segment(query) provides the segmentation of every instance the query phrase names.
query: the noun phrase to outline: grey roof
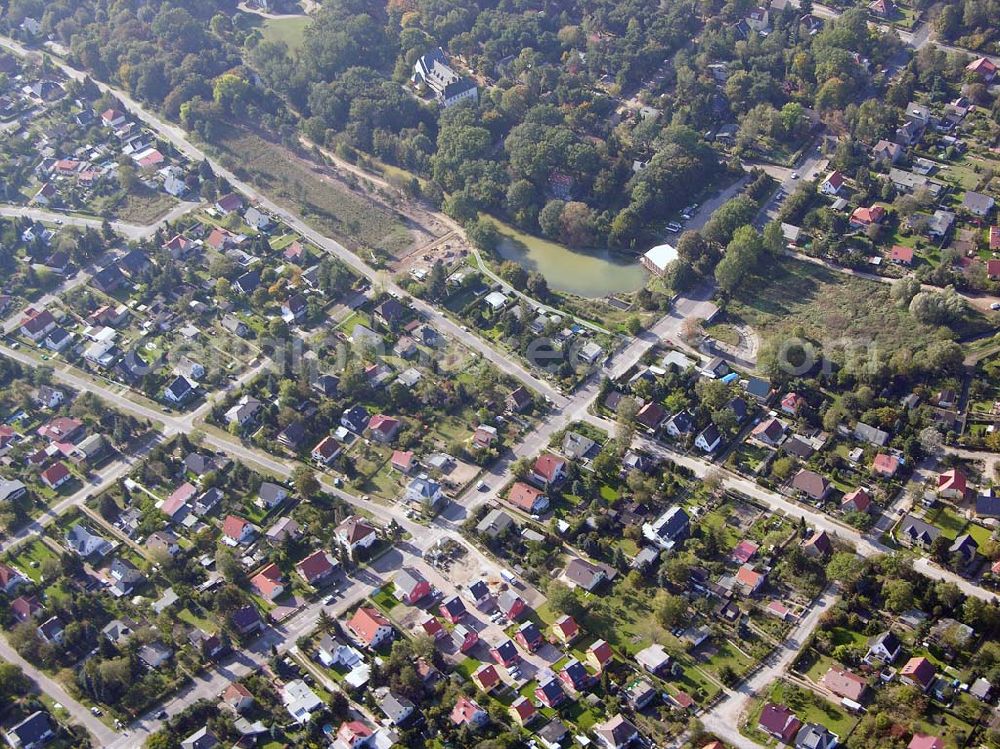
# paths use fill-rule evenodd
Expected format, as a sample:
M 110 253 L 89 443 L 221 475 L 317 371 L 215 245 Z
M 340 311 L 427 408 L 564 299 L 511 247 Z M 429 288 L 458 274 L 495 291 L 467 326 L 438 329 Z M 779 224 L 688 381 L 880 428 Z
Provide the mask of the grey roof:
M 865 441 L 878 446 L 884 446 L 888 441 L 890 436 L 888 432 L 882 430 L 859 421 L 854 430 L 854 435 L 857 439 Z
M 936 538 L 941 535 L 942 531 L 938 528 L 910 515 L 906 515 L 900 525 L 900 533 L 914 541 L 918 541 L 924 544 L 930 544 Z
M 7 733 L 9 742 L 10 737 L 17 737 L 20 746 L 40 745 L 52 731 L 52 724 L 47 713 L 42 711 L 36 711 L 19 723 L 13 726 Z

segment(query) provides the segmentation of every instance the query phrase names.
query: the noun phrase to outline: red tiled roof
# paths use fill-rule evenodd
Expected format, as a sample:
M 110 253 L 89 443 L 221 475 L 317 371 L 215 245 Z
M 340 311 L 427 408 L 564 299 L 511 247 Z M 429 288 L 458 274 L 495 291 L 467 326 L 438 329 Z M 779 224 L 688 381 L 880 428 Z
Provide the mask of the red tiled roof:
M 245 527 L 249 524 L 246 520 L 234 515 L 228 515 L 223 524 L 223 534 L 234 540 L 239 540 Z
M 908 264 L 912 263 L 914 253 L 913 248 L 900 245 L 893 245 L 891 252 L 890 259 L 895 262 L 900 262 Z
M 335 566 L 331 563 L 328 553 L 322 550 L 316 550 L 298 563 L 296 566 L 298 570 L 307 581 L 310 582 L 327 574 L 333 570 Z
M 51 486 L 65 479 L 70 473 L 67 467 L 61 462 L 57 462 L 41 473 L 41 477 L 47 484 Z
M 565 465 L 565 461 L 551 454 L 547 453 L 540 456 L 535 462 L 533 468 L 534 473 L 544 478 L 548 481 L 552 481 L 561 467 Z
M 515 506 L 527 512 L 531 511 L 538 497 L 542 496 L 544 492 L 523 482 L 519 481 L 513 484 L 508 496 L 508 501 Z
M 380 627 L 390 626 L 389 622 L 376 608 L 363 606 L 359 608 L 348 622 L 349 629 L 364 642 L 369 645 L 373 642 Z

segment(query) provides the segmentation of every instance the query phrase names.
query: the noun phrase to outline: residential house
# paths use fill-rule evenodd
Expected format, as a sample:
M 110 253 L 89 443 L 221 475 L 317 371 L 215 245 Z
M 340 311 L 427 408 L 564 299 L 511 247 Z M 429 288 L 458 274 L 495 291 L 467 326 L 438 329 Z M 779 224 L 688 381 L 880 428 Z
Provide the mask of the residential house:
M 519 626 L 515 634 L 515 641 L 528 652 L 535 652 L 543 643 L 542 633 L 532 621 L 526 621 Z
M 553 710 L 565 701 L 566 695 L 561 686 L 557 677 L 550 674 L 545 680 L 540 679 L 538 685 L 534 691 L 535 698 L 544 706 Z
M 412 502 L 429 509 L 435 508 L 444 498 L 443 488 L 440 483 L 429 478 L 425 473 L 411 479 L 406 488 L 403 499 L 408 502 Z
M 244 637 L 261 631 L 265 625 L 256 607 L 248 604 L 238 609 L 230 615 L 230 621 L 237 634 Z
M 936 675 L 936 668 L 927 658 L 916 656 L 911 658 L 900 668 L 899 675 L 900 681 L 911 686 L 917 687 L 923 691 L 927 691 L 935 679 Z
M 844 512 L 867 512 L 871 509 L 872 503 L 872 496 L 865 487 L 859 486 L 857 489 L 844 495 L 843 499 L 840 503 L 840 509 Z
M 712 453 L 718 448 L 722 440 L 722 435 L 714 423 L 709 423 L 698 435 L 695 440 L 695 446 L 706 453 Z
M 864 661 L 870 664 L 892 664 L 899 656 L 902 650 L 902 642 L 892 631 L 887 630 L 869 639 L 868 648 Z
M 586 652 L 586 658 L 589 665 L 599 674 L 603 672 L 609 663 L 613 661 L 614 657 L 614 653 L 610 645 L 604 639 L 599 639 L 590 645 Z
M 882 206 L 876 205 L 869 207 L 862 206 L 855 209 L 851 215 L 849 222 L 852 227 L 857 228 L 863 228 L 874 225 L 880 224 L 885 217 L 886 211 Z
M 872 471 L 875 475 L 887 478 L 895 477 L 900 465 L 899 459 L 894 455 L 879 452 L 873 460 Z
M 574 558 L 567 564 L 563 576 L 571 586 L 581 588 L 588 592 L 592 592 L 602 584 L 607 578 L 605 570 L 580 558 Z
M 679 543 L 686 539 L 690 528 L 690 518 L 685 510 L 679 505 L 673 505 L 652 523 L 645 523 L 642 528 L 643 536 L 661 549 L 669 551 Z
M 207 726 L 204 726 L 181 741 L 181 749 L 213 749 L 220 743 L 214 734 Z
M 407 723 L 416 710 L 415 704 L 405 696 L 392 692 L 387 686 L 374 690 L 374 695 L 379 708 L 391 725 L 400 726 Z
M 432 590 L 430 583 L 416 569 L 409 567 L 403 567 L 393 580 L 395 595 L 397 599 L 409 605 L 414 605 L 425 597 L 431 594 Z
M 839 738 L 824 726 L 814 723 L 807 723 L 802 726 L 796 735 L 794 746 L 798 749 L 834 749 L 838 744 Z M 870 7 L 880 4 L 891 5 L 891 0 L 875 0 Z
M 250 580 L 251 587 L 263 598 L 268 601 L 273 601 L 284 593 L 285 589 L 285 584 L 281 570 L 273 563 L 269 563 L 254 576 Z
M 237 682 L 233 682 L 228 685 L 221 695 L 222 702 L 235 712 L 241 714 L 251 708 L 255 702 L 252 693 L 243 685 Z
M 781 421 L 774 417 L 770 417 L 759 423 L 751 432 L 752 437 L 759 442 L 768 446 L 775 447 L 779 445 L 785 434 L 785 426 Z
M 534 704 L 527 698 L 519 695 L 510 706 L 508 711 L 514 721 L 522 727 L 528 725 L 538 714 Z
M 640 741 L 641 737 L 636 727 L 619 713 L 606 722 L 598 724 L 593 729 L 600 745 L 604 749 L 625 749 Z
M 473 730 L 477 730 L 485 725 L 489 720 L 488 714 L 477 702 L 463 695 L 458 698 L 451 712 L 450 717 L 453 724 L 459 727 L 467 727 Z
M 368 429 L 370 430 L 372 439 L 383 444 L 387 444 L 393 441 L 398 433 L 402 426 L 402 422 L 396 418 L 381 414 L 375 414 L 370 419 L 368 423 Z
M 738 570 L 735 579 L 736 584 L 740 587 L 745 596 L 754 596 L 759 592 L 761 587 L 765 584 L 767 577 L 766 573 L 756 571 L 750 564 L 743 564 Z
M 415 61 L 411 78 L 412 84 L 425 86 L 432 93 L 439 103 L 446 108 L 465 100 L 478 101 L 478 88 L 472 79 L 459 75 L 448 63 L 441 47 L 424 54 Z
M 56 736 L 56 729 L 48 714 L 40 710 L 32 713 L 27 717 L 11 727 L 5 734 L 7 741 L 13 749 L 38 749 L 46 744 Z
M 529 478 L 540 487 L 547 488 L 559 485 L 568 476 L 567 461 L 551 453 L 544 453 L 535 460 Z
M 326 709 L 326 703 L 312 691 L 305 682 L 300 679 L 296 679 L 286 683 L 280 690 L 281 699 L 288 712 L 295 721 L 302 725 L 307 724 L 311 719 L 313 714 Z
M 523 413 L 532 405 L 532 397 L 525 387 L 519 387 L 508 395 L 506 402 L 508 410 L 515 413 Z
M 802 549 L 805 555 L 811 558 L 820 559 L 830 556 L 833 552 L 833 544 L 825 530 L 818 530 L 802 542 Z
M 901 542 L 908 546 L 928 549 L 936 538 L 942 534 L 941 529 L 936 527 L 908 514 L 903 519 L 899 525 L 898 536 Z
M 874 161 L 881 163 L 895 164 L 903 155 L 904 151 L 903 147 L 897 143 L 885 140 L 879 140 L 877 144 L 873 147 L 872 154 Z
M 501 510 L 494 508 L 488 512 L 476 526 L 477 533 L 484 535 L 490 538 L 496 538 L 506 532 L 514 523 L 513 519 L 506 513 Z
M 563 615 L 556 620 L 552 626 L 552 630 L 556 638 L 565 645 L 568 645 L 575 641 L 580 634 L 580 630 L 578 625 L 573 617 L 569 615 Z
M 356 515 L 344 520 L 335 530 L 335 539 L 353 554 L 360 549 L 368 549 L 379 539 L 376 529 L 363 518 Z
M 681 410 L 666 421 L 665 430 L 670 437 L 677 439 L 681 438 L 693 433 L 695 428 L 695 424 L 693 416 L 687 410 Z
M 296 569 L 309 585 L 316 587 L 325 583 L 337 571 L 338 563 L 328 552 L 321 550 L 316 550 L 296 564 Z
M 962 210 L 978 218 L 985 218 L 990 214 L 995 205 L 995 200 L 992 196 L 972 191 L 966 191 L 961 206 Z
M 228 410 L 224 416 L 228 424 L 236 424 L 242 429 L 254 424 L 262 406 L 261 402 L 255 398 L 246 395 L 241 398 L 239 402 Z
M 769 702 L 764 706 L 758 721 L 758 729 L 786 744 L 792 744 L 802 724 L 792 711 L 786 706 Z
M 846 182 L 846 177 L 840 171 L 834 170 L 820 183 L 819 188 L 820 192 L 825 195 L 837 196 Z
M 255 533 L 255 527 L 249 521 L 234 515 L 228 515 L 223 522 L 223 533 L 224 539 L 231 545 L 240 545 L 248 543 Z
M 937 481 L 937 493 L 939 497 L 955 500 L 959 500 L 964 499 L 967 489 L 967 478 L 963 471 L 957 468 L 953 468 L 939 474 Z
M 501 683 L 501 678 L 496 668 L 493 664 L 482 664 L 472 675 L 472 681 L 484 692 L 488 694 Z
M 512 485 L 507 498 L 508 502 L 525 512 L 534 515 L 539 515 L 545 512 L 549 506 L 549 501 L 542 490 L 536 488 L 524 482 L 518 481 Z
M 58 461 L 40 473 L 39 477 L 43 484 L 53 490 L 58 489 L 72 479 L 72 474 L 62 461 Z
M 978 57 L 966 66 L 966 70 L 978 76 L 984 83 L 991 83 L 996 76 L 998 67 L 989 57 Z
M 258 506 L 269 510 L 281 504 L 288 496 L 288 491 L 283 487 L 274 483 L 265 481 L 261 485 L 258 490 L 255 502 Z
M 864 678 L 846 669 L 835 666 L 831 666 L 821 679 L 820 684 L 838 697 L 849 699 L 860 704 L 868 693 L 868 684 Z
M 378 609 L 368 606 L 363 606 L 358 608 L 347 624 L 348 631 L 369 649 L 376 649 L 392 638 L 394 633 L 391 625 Z
M 81 523 L 72 527 L 66 535 L 66 543 L 73 552 L 84 558 L 95 556 L 103 556 L 112 549 L 112 544 L 101 536 L 94 533 Z

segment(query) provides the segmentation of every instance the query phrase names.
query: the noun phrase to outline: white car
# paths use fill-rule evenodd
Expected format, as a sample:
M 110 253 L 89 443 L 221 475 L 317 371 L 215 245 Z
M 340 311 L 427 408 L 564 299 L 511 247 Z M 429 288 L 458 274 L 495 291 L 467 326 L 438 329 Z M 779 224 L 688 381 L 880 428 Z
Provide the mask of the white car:
M 995 302 L 990 305 L 990 309 L 993 310 L 1000 310 L 1000 302 Z
M 667 231 L 674 233 L 680 232 L 682 228 L 680 224 L 676 222 L 671 222 L 666 225 Z

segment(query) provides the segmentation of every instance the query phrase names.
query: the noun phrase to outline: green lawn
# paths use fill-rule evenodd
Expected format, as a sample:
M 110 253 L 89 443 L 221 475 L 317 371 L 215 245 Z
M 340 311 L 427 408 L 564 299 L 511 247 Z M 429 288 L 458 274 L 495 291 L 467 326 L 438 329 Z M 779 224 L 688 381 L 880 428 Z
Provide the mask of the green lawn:
M 261 28 L 262 35 L 265 41 L 282 42 L 288 46 L 289 51 L 293 53 L 302 46 L 304 39 L 304 33 L 311 20 L 307 15 L 302 17 L 275 19 L 266 19 Z
M 982 526 L 975 523 L 969 523 L 965 529 L 973 538 L 980 547 L 981 549 L 990 539 L 992 534 L 990 530 Z
M 14 556 L 10 557 L 10 563 L 36 583 L 41 582 L 41 564 L 47 559 L 55 559 L 56 555 L 53 550 L 40 540 L 35 540 L 22 546 Z
M 728 309 L 730 317 L 747 322 L 766 338 L 783 335 L 792 336 L 799 328 L 812 340 L 821 341 L 848 340 L 852 342 L 852 354 L 860 354 L 870 342 L 883 358 L 904 347 L 915 352 L 939 336 L 939 330 L 934 326 L 917 323 L 907 311 L 891 303 L 889 285 L 851 277 L 807 262 L 770 258 L 763 261 L 754 280 L 743 284 L 735 293 Z M 826 353 L 834 358 L 843 358 L 843 351 L 833 350 Z M 975 317 L 969 323 L 977 325 L 985 322 L 982 317 Z
M 833 703 L 825 700 L 815 693 L 800 689 L 791 689 L 787 683 L 779 680 L 772 687 L 770 691 L 770 699 L 775 702 L 786 704 L 794 710 L 796 714 L 803 723 L 814 722 L 825 726 L 834 733 L 841 737 L 846 737 L 854 727 L 857 719 Z
M 214 633 L 219 630 L 217 624 L 211 620 L 199 616 L 188 607 L 187 607 L 177 613 L 178 618 L 208 633 Z
M 968 522 L 956 512 L 947 506 L 941 506 L 928 512 L 925 518 L 925 521 L 941 529 L 944 536 L 952 540 L 962 533 Z

